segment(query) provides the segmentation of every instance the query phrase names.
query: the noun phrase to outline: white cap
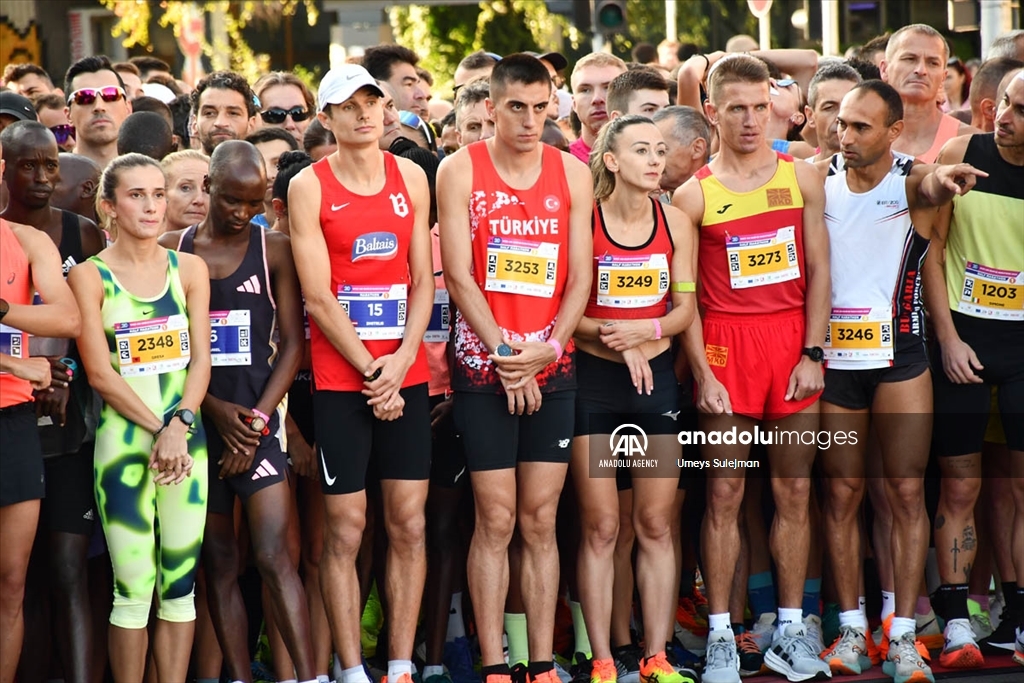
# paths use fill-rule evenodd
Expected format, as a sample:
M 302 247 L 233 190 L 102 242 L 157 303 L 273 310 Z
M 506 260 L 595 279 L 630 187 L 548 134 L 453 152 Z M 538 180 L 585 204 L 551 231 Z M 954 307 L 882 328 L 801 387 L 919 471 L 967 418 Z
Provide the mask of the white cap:
M 354 64 L 343 64 L 342 66 L 329 70 L 320 83 L 318 91 L 318 107 L 321 112 L 330 104 L 339 104 L 349 99 L 360 89 L 367 86 L 372 87 L 382 98 L 385 94 L 375 80 L 363 66 Z
M 555 92 L 559 101 L 558 112 L 558 119 L 564 119 L 569 117 L 572 110 L 573 100 L 572 95 L 565 91 L 558 88 Z
M 155 98 L 168 105 L 175 100 L 176 96 L 172 90 L 163 84 L 157 83 L 144 83 L 142 89 L 144 95 Z

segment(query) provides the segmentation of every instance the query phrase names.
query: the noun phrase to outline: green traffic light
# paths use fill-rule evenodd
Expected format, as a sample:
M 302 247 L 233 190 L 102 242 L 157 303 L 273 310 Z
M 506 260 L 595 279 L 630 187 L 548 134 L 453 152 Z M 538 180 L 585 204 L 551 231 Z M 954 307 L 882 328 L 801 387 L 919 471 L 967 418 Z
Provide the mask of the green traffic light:
M 598 16 L 598 24 L 605 30 L 617 30 L 623 27 L 625 23 L 624 11 L 621 5 L 609 3 L 604 5 L 599 9 Z

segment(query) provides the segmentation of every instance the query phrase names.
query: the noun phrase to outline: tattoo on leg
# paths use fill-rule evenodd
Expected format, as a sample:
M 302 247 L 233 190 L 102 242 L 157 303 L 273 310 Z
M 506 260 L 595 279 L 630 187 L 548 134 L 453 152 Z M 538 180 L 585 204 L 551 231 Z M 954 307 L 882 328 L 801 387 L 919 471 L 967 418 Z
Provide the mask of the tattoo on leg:
M 969 582 L 971 570 L 974 564 L 971 563 L 966 563 L 962 569 L 964 576 L 964 581 L 965 583 Z
M 942 529 L 946 521 L 943 515 L 939 514 L 936 518 L 935 523 L 935 530 Z
M 953 555 L 953 573 L 957 572 L 957 558 L 961 550 L 958 546 L 958 541 L 955 537 L 953 540 L 953 546 L 950 551 Z
M 964 528 L 962 550 L 974 550 L 976 546 L 976 538 L 973 526 L 968 525 Z

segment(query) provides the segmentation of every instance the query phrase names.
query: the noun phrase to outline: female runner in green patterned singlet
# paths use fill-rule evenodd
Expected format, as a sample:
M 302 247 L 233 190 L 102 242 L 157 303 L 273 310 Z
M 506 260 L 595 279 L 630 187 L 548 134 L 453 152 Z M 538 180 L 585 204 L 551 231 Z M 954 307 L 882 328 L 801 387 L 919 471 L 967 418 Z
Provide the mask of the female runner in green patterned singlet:
M 206 442 L 197 412 L 207 390 L 210 374 L 209 273 L 201 258 L 165 250 L 156 242 L 163 231 L 166 206 L 165 178 L 158 162 L 138 154 L 127 154 L 112 161 L 101 178 L 97 206 L 116 242 L 70 272 L 68 281 L 82 311 L 83 326 L 78 343 L 92 385 L 105 401 L 97 431 L 94 468 L 96 498 L 113 565 L 115 592 L 109 632 L 109 654 L 115 681 L 136 682 L 144 679 L 147 647 L 147 626 L 155 588 L 159 595 L 153 650 L 159 681 L 185 681 L 193 637 L 195 614 L 193 591 L 206 513 L 207 487 Z

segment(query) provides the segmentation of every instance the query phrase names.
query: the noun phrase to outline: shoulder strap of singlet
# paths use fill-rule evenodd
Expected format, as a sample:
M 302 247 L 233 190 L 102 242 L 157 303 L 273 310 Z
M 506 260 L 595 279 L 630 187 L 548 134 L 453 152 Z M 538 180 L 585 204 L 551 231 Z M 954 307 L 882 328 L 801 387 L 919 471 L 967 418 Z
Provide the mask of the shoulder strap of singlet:
M 177 251 L 184 251 L 187 253 L 194 253 L 194 237 L 197 229 L 197 225 L 192 225 L 180 234 L 177 249 Z
M 266 231 L 257 225 L 252 223 L 250 225 L 251 234 L 250 237 L 250 245 L 255 238 L 252 232 L 258 232 L 260 255 L 264 271 L 267 295 L 273 309 L 276 311 L 276 302 L 274 298 L 272 283 L 269 273 L 269 266 L 266 243 Z
M 665 214 L 664 208 L 661 202 L 651 197 L 651 201 L 655 208 L 655 221 L 656 219 L 655 232 L 659 229 L 663 229 L 668 238 L 669 242 L 674 252 L 675 247 L 671 232 L 669 228 L 667 218 Z
M 838 175 L 837 174 L 844 170 L 840 165 L 841 156 L 838 152 L 831 157 L 827 173 L 828 176 Z
M 943 114 L 932 145 L 925 153 L 918 157 L 935 160 L 945 143 L 956 135 L 959 130 L 960 123 L 958 119 L 945 114 Z
M 62 260 L 66 260 L 69 256 L 74 258 L 76 262 L 82 261 L 83 251 L 80 228 L 79 215 L 65 210 L 61 210 L 62 230 L 60 249 L 59 249 Z

